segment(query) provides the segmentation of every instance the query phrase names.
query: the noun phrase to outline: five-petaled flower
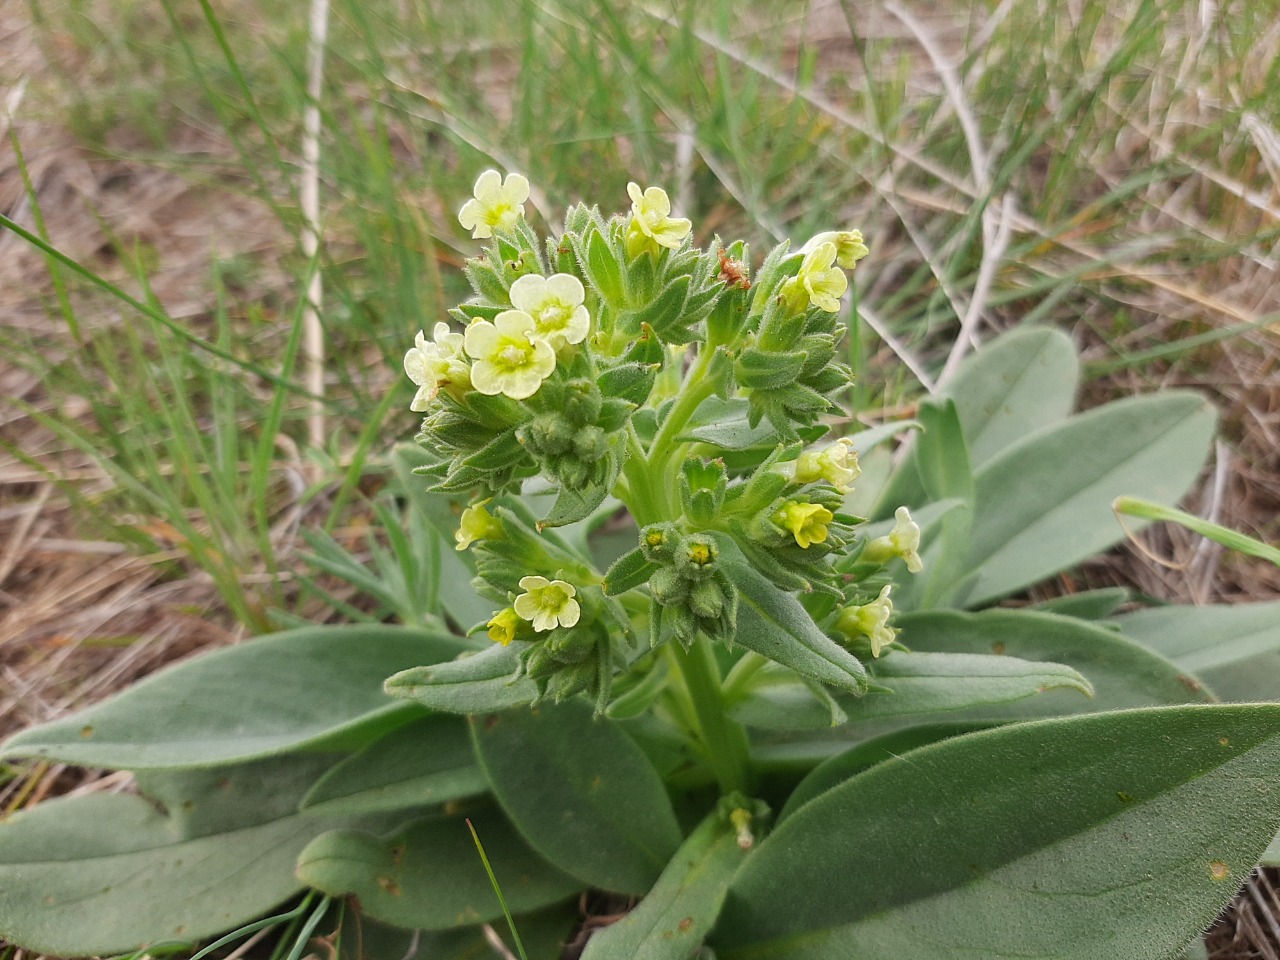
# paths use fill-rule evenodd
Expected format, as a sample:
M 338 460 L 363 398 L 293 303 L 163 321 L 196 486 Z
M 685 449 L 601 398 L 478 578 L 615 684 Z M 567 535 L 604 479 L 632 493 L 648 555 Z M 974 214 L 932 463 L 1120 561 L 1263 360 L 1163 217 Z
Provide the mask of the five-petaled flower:
M 474 196 L 463 205 L 458 214 L 458 220 L 464 228 L 472 231 L 472 238 L 485 239 L 492 237 L 494 229 L 510 230 L 523 214 L 523 205 L 530 195 L 529 181 L 523 176 L 515 173 L 508 174 L 504 181 L 500 173 L 493 169 L 484 171 L 478 178 L 473 189 Z
M 642 191 L 638 184 L 631 182 L 626 186 L 632 202 L 632 215 L 625 242 L 627 257 L 634 258 L 643 250 L 657 254 L 659 246 L 674 250 L 679 248 L 683 239 L 691 231 L 691 220 L 670 217 L 671 205 L 668 195 L 662 188 L 650 187 Z
M 456 551 L 464 551 L 476 540 L 489 539 L 502 536 L 501 526 L 485 509 L 486 500 L 463 509 L 459 526 L 455 533 Z
M 894 642 L 897 632 L 887 624 L 894 609 L 890 597 L 891 585 L 885 585 L 875 600 L 860 606 L 847 607 L 841 611 L 836 628 L 847 637 L 865 636 L 870 639 L 873 657 L 879 657 L 883 649 Z
M 581 280 L 569 274 L 555 274 L 549 278 L 536 274 L 525 274 L 515 280 L 509 291 L 512 306 L 533 317 L 537 327 L 537 335 L 546 340 L 553 349 L 558 349 L 567 344 L 580 344 L 589 333 L 590 319 L 588 311 L 584 305 L 585 291 Z
M 547 632 L 558 626 L 571 628 L 578 623 L 581 613 L 579 603 L 575 600 L 576 588 L 564 580 L 549 580 L 541 576 L 525 576 L 518 583 L 525 592 L 514 600 L 514 610 L 523 619 L 531 622 L 535 632 Z
M 795 467 L 795 480 L 800 483 L 811 483 L 824 479 L 843 495 L 850 492 L 852 482 L 857 479 L 861 472 L 853 442 L 847 438 L 841 438 L 820 452 L 803 451 L 797 459 Z
M 786 303 L 795 311 L 804 310 L 806 302 L 828 312 L 839 312 L 839 298 L 847 291 L 848 279 L 842 270 L 834 266 L 837 254 L 836 244 L 824 241 L 805 254 L 798 274 L 784 282 L 781 292 Z
M 837 247 L 836 261 L 840 267 L 849 270 L 853 269 L 858 261 L 867 256 L 869 251 L 859 230 L 827 231 L 814 236 L 801 248 L 800 253 L 808 254 L 822 244 L 829 242 Z
M 407 375 L 419 388 L 410 405 L 410 409 L 415 412 L 425 412 L 441 387 L 446 385 L 466 388 L 469 384 L 470 371 L 463 353 L 464 335 L 451 332 L 448 323 L 438 322 L 434 329 L 434 342 L 426 340 L 423 330 L 417 333 L 414 347 L 410 348 L 404 357 L 404 368 Z
M 905 561 L 908 571 L 914 574 L 923 571 L 923 564 L 918 552 L 921 536 L 920 527 L 912 520 L 908 507 L 902 506 L 895 511 L 895 525 L 887 535 L 870 540 L 863 552 L 862 558 L 874 562 L 882 563 L 899 556 Z
M 792 533 L 797 544 L 806 550 L 811 544 L 824 542 L 828 535 L 827 525 L 833 520 L 834 516 L 831 511 L 817 504 L 794 501 L 787 501 L 774 517 L 775 523 Z
M 509 607 L 496 613 L 487 623 L 487 633 L 491 640 L 504 646 L 509 645 L 516 635 L 521 619 L 513 608 Z
M 514 400 L 523 400 L 534 394 L 555 369 L 556 357 L 553 348 L 539 336 L 535 319 L 522 310 L 507 310 L 497 314 L 493 321 L 477 320 L 467 327 L 464 340 L 466 352 L 474 361 L 471 371 L 471 384 L 479 392 L 486 395 L 504 394 Z

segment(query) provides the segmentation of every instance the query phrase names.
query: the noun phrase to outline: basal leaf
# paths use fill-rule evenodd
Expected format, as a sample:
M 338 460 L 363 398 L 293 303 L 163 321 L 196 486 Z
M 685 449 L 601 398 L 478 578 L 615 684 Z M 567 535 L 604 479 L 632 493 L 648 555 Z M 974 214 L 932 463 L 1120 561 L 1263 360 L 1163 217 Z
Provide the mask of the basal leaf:
M 939 957 L 1002 956 L 1059 960 L 1163 960 L 1176 952 L 1212 920 L 1250 871 L 1280 822 L 1274 783 L 1280 764 L 1280 705 L 1205 705 L 1134 710 L 1018 724 L 950 739 L 879 764 L 808 802 L 769 836 L 736 876 L 711 942 L 720 960 L 846 960 L 935 960 Z
M 616 922 L 594 934 L 582 956 L 582 960 L 690 960 L 697 955 L 704 938 L 717 918 L 731 879 L 748 854 L 739 846 L 733 826 L 717 812 L 713 812 L 688 837 L 673 856 L 655 885 L 637 906 Z
M 459 717 L 435 715 L 408 723 L 334 766 L 314 784 L 302 801 L 302 809 L 312 814 L 358 814 L 437 805 L 485 793 L 489 784 L 475 762 L 465 722 Z
M 1075 564 L 1122 540 L 1125 533 L 1112 514 L 1111 502 L 1125 493 L 1164 502 L 1177 502 L 1196 477 L 1213 435 L 1216 417 L 1212 407 L 1196 394 L 1168 390 L 1160 394 L 1119 400 L 1075 417 L 1005 448 L 977 471 L 970 559 L 979 574 L 968 605 L 980 606 Z
M 1079 377 L 1079 363 L 1074 347 L 1065 335 L 1049 327 L 1017 328 L 997 338 L 967 358 L 954 379 L 940 393 L 954 400 L 973 464 L 979 465 L 1041 427 L 1064 420 L 1071 412 Z
M 1124 634 L 1177 663 L 1186 670 L 1205 671 L 1226 666 L 1280 650 L 1280 601 L 1192 607 L 1181 605 L 1146 609 L 1114 618 L 1111 622 Z
M 298 799 L 327 758 L 297 755 L 214 769 L 143 772 L 138 784 L 149 795 L 100 794 L 48 801 L 0 823 L 0 938 L 26 948 L 58 956 L 110 955 L 166 940 L 195 942 L 260 916 L 302 888 L 293 871 L 296 856 L 311 839 L 342 821 L 295 814 Z
M 242 644 L 217 650 L 164 669 L 102 703 L 65 718 L 24 731 L 4 744 L 3 755 L 50 758 L 69 763 L 127 769 L 216 765 L 304 748 L 358 745 L 414 717 L 419 709 L 386 699 L 381 686 L 388 673 L 452 657 L 462 648 L 458 638 L 409 628 L 379 625 L 309 627 L 264 636 Z
M 317 837 L 298 857 L 297 874 L 302 881 L 332 896 L 354 894 L 369 917 L 399 926 L 437 931 L 499 919 L 503 914 L 463 818 L 441 816 L 421 820 L 384 837 L 357 830 L 335 830 Z M 538 857 L 496 808 L 486 804 L 469 813 L 511 910 L 518 912 L 536 909 L 572 896 L 582 885 Z
M 901 631 L 899 639 L 913 650 L 947 653 L 981 653 L 1065 664 L 1080 672 L 1095 691 L 1091 700 L 1069 690 L 1050 691 L 1024 701 L 966 711 L 963 718 L 993 722 L 1162 704 L 1207 702 L 1213 699 L 1197 678 L 1155 653 L 1102 626 L 1053 614 L 1023 610 L 994 610 L 976 613 L 933 611 L 904 614 L 895 620 Z
M 591 706 L 580 700 L 567 700 L 561 704 L 472 718 L 472 733 L 476 754 L 502 807 L 529 843 L 549 861 L 585 883 L 612 891 L 641 894 L 648 890 L 680 843 L 680 832 L 664 787 L 649 759 L 614 720 L 593 717 Z

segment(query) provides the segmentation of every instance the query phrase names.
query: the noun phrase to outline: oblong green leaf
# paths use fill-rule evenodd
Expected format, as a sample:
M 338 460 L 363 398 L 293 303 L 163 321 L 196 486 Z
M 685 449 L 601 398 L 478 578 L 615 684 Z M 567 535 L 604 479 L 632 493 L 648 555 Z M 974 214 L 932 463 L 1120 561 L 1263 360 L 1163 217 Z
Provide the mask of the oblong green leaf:
M 860 698 L 837 694 L 836 702 L 846 715 L 848 723 L 914 715 L 932 715 L 1018 701 L 1054 690 L 1069 690 L 1091 697 L 1093 688 L 1076 669 L 1062 664 L 1024 660 L 1015 657 L 959 653 L 895 653 L 874 664 L 872 691 Z M 819 729 L 831 725 L 829 708 L 791 671 L 767 667 L 756 674 L 749 696 L 731 710 L 735 719 L 752 727 L 777 730 Z
M 979 575 L 967 603 L 976 607 L 1027 586 L 1083 560 L 1123 539 L 1124 532 L 1112 516 L 1111 503 L 1118 495 L 1129 494 L 1176 503 L 1197 476 L 1213 436 L 1216 418 L 1213 408 L 1196 394 L 1169 391 L 1156 395 L 1123 399 L 1070 419 L 1004 449 L 977 471 L 970 558 Z
M 1251 701 L 1280 699 L 1280 602 L 1199 606 L 1172 606 L 1140 611 L 1115 618 L 1111 623 L 1142 644 L 1172 659 L 1184 669 L 1193 670 L 1224 700 Z
M 385 680 L 385 692 L 395 697 L 414 700 L 434 710 L 464 715 L 504 710 L 533 703 L 538 693 L 535 682 L 527 678 L 515 676 L 519 661 L 519 650 L 512 646 L 500 646 L 495 644 L 477 653 L 468 653 L 455 660 L 411 668 L 398 673 Z
M 298 755 L 221 768 L 142 772 L 137 781 L 148 796 L 107 794 L 52 800 L 6 819 L 0 827 L 0 939 L 56 956 L 109 955 L 165 940 L 197 941 L 259 917 L 303 887 L 293 871 L 295 857 L 313 837 L 343 822 L 331 818 L 305 817 L 294 812 L 300 795 L 332 758 Z
M 749 852 L 738 844 L 735 829 L 717 810 L 707 817 L 687 838 L 673 857 L 652 889 L 637 906 L 616 922 L 593 935 L 582 955 L 582 960 L 689 960 L 695 956 L 718 915 L 731 879 Z
M 1209 705 L 1157 708 L 1056 719 L 1004 727 L 947 740 L 878 765 L 817 797 L 780 825 L 736 875 L 712 942 L 721 960 L 767 957 L 773 960 L 934 960 L 938 957 L 1011 956 L 1060 960 L 1160 960 L 1173 954 L 1209 923 L 1249 873 L 1280 821 L 1280 810 L 1270 789 L 1280 765 L 1280 705 Z
M 1065 419 L 1072 410 L 1080 373 L 1078 357 L 1069 337 L 1049 327 L 1018 327 L 992 341 L 966 359 L 956 376 L 939 394 L 954 399 L 972 462 L 977 466 L 1039 428 Z
M 859 660 L 824 634 L 796 598 L 778 588 L 748 561 L 729 536 L 717 536 L 720 547 L 720 562 L 739 595 L 739 601 L 734 642 L 793 670 L 803 676 L 860 695 L 867 687 L 866 670 Z
M 408 723 L 337 764 L 318 779 L 302 801 L 301 808 L 311 814 L 358 814 L 437 805 L 487 792 L 488 783 L 475 761 L 465 722 L 459 717 L 434 715 Z
M 975 614 L 947 611 L 932 611 L 904 614 L 895 620 L 901 631 L 899 639 L 913 650 L 952 653 L 983 653 L 1017 657 L 1032 661 L 1049 660 L 1076 668 L 1091 684 L 1095 695 L 1090 700 L 1070 691 L 1051 691 L 1027 700 L 965 711 L 963 719 L 1003 721 L 1164 704 L 1210 702 L 1213 698 L 1198 678 L 1163 657 L 1103 626 L 1049 613 L 1026 610 L 993 610 Z
M 495 920 L 503 914 L 464 820 L 459 817 L 436 817 L 421 820 L 384 837 L 357 830 L 334 830 L 317 837 L 297 857 L 297 875 L 305 883 L 332 896 L 356 895 L 364 911 L 376 919 L 402 927 L 441 930 Z M 498 811 L 489 805 L 470 814 L 509 907 L 516 912 L 535 910 L 573 895 L 582 885 L 538 857 Z
M 220 649 L 166 668 L 104 702 L 70 716 L 17 734 L 1 748 L 4 756 L 46 757 L 69 763 L 127 769 L 214 765 L 310 747 L 358 744 L 415 716 L 416 708 L 387 700 L 381 688 L 386 675 L 410 666 L 450 658 L 462 648 L 458 638 L 410 628 L 382 625 L 308 627 L 264 636 L 236 646 Z
M 917 748 L 956 736 L 988 728 L 989 724 L 970 722 L 920 725 L 878 736 L 857 744 L 844 752 L 830 757 L 811 770 L 790 794 L 778 818 L 779 824 L 808 802 L 870 767 Z
M 641 894 L 648 890 L 680 842 L 681 834 L 664 787 L 649 759 L 614 720 L 593 716 L 591 707 L 581 700 L 569 700 L 557 705 L 472 718 L 471 729 L 477 756 L 502 807 L 530 844 L 549 861 L 589 885 L 619 892 Z

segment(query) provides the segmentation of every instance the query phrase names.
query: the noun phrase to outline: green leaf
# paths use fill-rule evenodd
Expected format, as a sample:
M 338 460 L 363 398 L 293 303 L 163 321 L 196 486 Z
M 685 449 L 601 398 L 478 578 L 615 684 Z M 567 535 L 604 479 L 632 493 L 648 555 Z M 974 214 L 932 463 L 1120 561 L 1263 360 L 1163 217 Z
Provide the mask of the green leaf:
M 469 653 L 458 659 L 401 671 L 384 681 L 386 693 L 394 697 L 413 700 L 434 710 L 463 715 L 503 710 L 526 705 L 536 700 L 538 692 L 536 684 L 527 678 L 515 678 L 519 662 L 519 648 L 493 645 L 477 653 Z
M 790 385 L 799 377 L 808 355 L 803 351 L 781 352 L 767 352 L 748 347 L 739 357 L 734 368 L 735 379 L 743 388 L 770 390 Z
M 1121 587 L 1095 589 L 1053 598 L 1033 605 L 1035 610 L 1092 621 L 1102 620 L 1111 615 L 1121 605 L 1131 599 L 1131 591 Z
M 838 695 L 835 701 L 851 723 L 895 717 L 944 713 L 1017 701 L 1053 690 L 1070 690 L 1090 696 L 1091 686 L 1076 670 L 1061 664 L 1022 660 L 1014 657 L 968 654 L 897 652 L 874 663 L 871 674 L 875 687 L 862 698 Z M 818 729 L 831 725 L 830 710 L 792 671 L 768 666 L 756 675 L 748 697 L 732 710 L 732 715 L 743 724 L 763 729 L 786 730 Z
M 690 960 L 697 954 L 705 936 L 717 918 L 731 879 L 748 854 L 737 843 L 735 830 L 718 811 L 708 816 L 681 845 L 652 889 L 637 906 L 616 922 L 593 935 L 582 955 L 582 960 Z
M 1173 606 L 1140 611 L 1115 618 L 1111 623 L 1143 645 L 1170 658 L 1182 668 L 1195 671 L 1223 699 L 1246 701 L 1280 699 L 1280 602 L 1200 606 Z
M 301 808 L 311 814 L 358 814 L 437 805 L 487 792 L 487 781 L 475 762 L 464 720 L 450 716 L 427 716 L 405 725 L 337 764 L 315 783 L 302 801 Z
M 938 957 L 999 956 L 1061 960 L 1164 960 L 1205 928 L 1246 877 L 1280 821 L 1271 784 L 1280 765 L 1280 706 L 1214 705 L 1150 709 L 1048 720 L 959 736 L 879 764 L 808 802 L 768 837 L 735 877 L 712 943 L 720 960 L 767 957 L 771 960 L 933 960 Z
M 591 886 L 639 895 L 647 891 L 679 844 L 681 836 L 665 788 L 647 757 L 614 720 L 593 717 L 591 707 L 581 700 L 569 700 L 557 705 L 471 719 L 475 752 L 501 805 L 528 842 L 550 862 Z
M 1160 394 L 1120 400 L 1033 435 L 999 453 L 978 471 L 970 558 L 979 573 L 969 604 L 977 606 L 1032 584 L 1108 548 L 1125 536 L 1111 512 L 1112 500 L 1124 493 L 1175 503 L 1196 478 L 1213 435 L 1216 417 L 1212 407 L 1196 394 L 1168 390 Z
M 325 757 L 285 757 L 215 770 L 146 772 L 139 784 L 171 811 L 168 815 L 143 795 L 103 794 L 54 800 L 8 818 L 0 828 L 0 938 L 32 950 L 59 956 L 110 955 L 165 940 L 198 941 L 258 917 L 302 888 L 293 871 L 295 857 L 312 838 L 337 824 L 335 820 L 297 815 L 293 809 Z
M 973 475 L 965 439 L 954 401 L 921 403 L 919 415 L 923 431 L 916 437 L 915 459 L 926 494 L 934 501 L 955 498 L 967 501 L 972 500 L 974 495 Z
M 416 709 L 386 700 L 381 683 L 390 672 L 454 656 L 462 646 L 455 637 L 391 625 L 312 626 L 274 634 L 208 653 L 160 671 L 106 701 L 71 716 L 20 733 L 4 744 L 3 755 L 52 758 L 67 763 L 128 769 L 214 765 L 306 748 L 359 745 L 416 715 Z
M 617 258 L 604 237 L 599 230 L 594 228 L 586 235 L 585 250 L 579 253 L 580 264 L 589 281 L 607 305 L 617 308 L 623 303 L 623 286 L 621 270 Z M 580 254 L 585 251 L 585 258 Z
M 1047 327 L 1020 327 L 997 338 L 966 359 L 955 378 L 939 394 L 954 400 L 973 464 L 980 465 L 1038 429 L 1065 419 L 1071 412 L 1080 373 L 1078 357 L 1070 340 L 1062 333 Z
M 752 428 L 748 416 L 749 402 L 741 398 L 726 400 L 710 397 L 699 406 L 687 429 L 679 438 L 679 442 L 702 442 L 728 451 L 771 450 L 784 439 L 770 423 L 762 422 Z M 827 432 L 826 427 L 800 428 L 799 434 L 807 440 L 816 440 Z
M 858 695 L 866 691 L 867 684 L 866 670 L 859 660 L 824 634 L 796 598 L 780 590 L 748 561 L 731 537 L 719 535 L 720 563 L 740 595 L 734 642 L 793 670 L 800 675 Z
M 1075 668 L 1092 684 L 1094 696 L 1090 701 L 1069 690 L 1051 691 L 1024 701 L 966 711 L 963 718 L 993 722 L 1153 705 L 1206 702 L 1212 700 L 1200 681 L 1163 657 L 1102 626 L 1052 614 L 1025 610 L 992 610 L 976 614 L 936 611 L 903 614 L 894 621 L 901 631 L 899 639 L 913 650 L 946 653 L 986 653 L 1038 661 L 1049 660 Z
M 646 559 L 641 548 L 636 547 L 619 557 L 607 570 L 601 585 L 603 592 L 608 596 L 616 596 L 635 588 L 646 584 L 659 565 Z M 634 542 L 633 534 L 629 539 Z
M 357 830 L 335 830 L 317 837 L 297 857 L 297 875 L 305 883 L 331 896 L 356 895 L 365 913 L 378 920 L 403 927 L 438 930 L 497 920 L 503 914 L 463 818 L 454 816 L 423 819 L 384 837 Z M 470 813 L 510 908 L 516 912 L 538 909 L 571 896 L 582 886 L 538 857 L 503 816 L 491 806 L 483 806 Z
M 874 737 L 826 760 L 809 772 L 790 794 L 778 818 L 779 824 L 811 800 L 869 768 L 911 750 L 980 729 L 984 729 L 989 725 L 978 723 L 941 723 L 917 726 Z

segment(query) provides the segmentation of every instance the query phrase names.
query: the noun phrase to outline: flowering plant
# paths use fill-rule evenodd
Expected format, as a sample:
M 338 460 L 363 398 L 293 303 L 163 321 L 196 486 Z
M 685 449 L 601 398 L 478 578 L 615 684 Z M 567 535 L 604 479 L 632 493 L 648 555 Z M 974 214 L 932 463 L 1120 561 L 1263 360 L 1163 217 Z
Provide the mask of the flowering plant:
M 1213 430 L 1213 412 L 1192 394 L 1139 398 L 1070 417 L 1077 361 L 1068 341 L 1049 331 L 1023 331 L 993 342 L 911 420 L 830 438 L 851 382 L 840 309 L 850 270 L 869 252 L 858 230 L 823 232 L 795 252 L 780 244 L 756 268 L 743 243 L 698 245 L 661 188 L 629 184 L 630 209 L 612 217 L 579 203 L 556 236 L 540 238 L 524 217 L 527 180 L 486 171 L 458 219 L 488 246 L 465 266 L 475 295 L 415 339 L 404 361 L 422 431 L 394 460 L 418 537 L 447 548 L 426 552 L 434 614 L 429 624 L 299 628 L 181 664 L 92 709 L 13 737 L 6 754 L 135 770 L 141 797 L 100 795 L 56 800 L 15 818 L 0 837 L 0 934 L 54 953 L 103 952 L 210 935 L 251 919 L 306 887 L 321 892 L 312 927 L 334 907 L 340 956 L 405 955 L 407 938 L 428 956 L 472 956 L 509 906 L 517 948 L 545 958 L 592 931 L 574 905 L 589 892 L 640 899 L 585 944 L 585 958 L 927 958 L 998 952 L 1030 957 L 1173 958 L 1208 923 L 1273 838 L 1280 815 L 1269 785 L 1280 765 L 1280 706 L 1220 704 L 1182 658 L 1220 668 L 1247 660 L 1221 622 L 1182 643 L 1166 623 L 1155 638 L 1142 613 L 1112 617 L 1125 595 L 1087 592 L 1037 609 L 996 609 L 994 603 L 1116 541 L 1094 515 L 1121 491 L 1175 499 L 1192 480 Z M 494 894 L 461 824 L 465 815 L 480 833 L 504 901 Z

